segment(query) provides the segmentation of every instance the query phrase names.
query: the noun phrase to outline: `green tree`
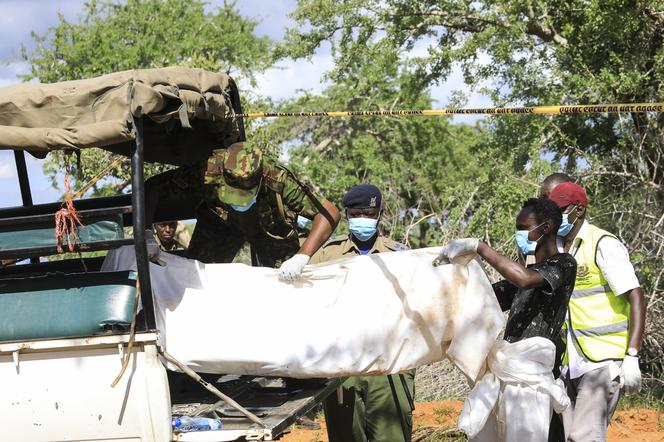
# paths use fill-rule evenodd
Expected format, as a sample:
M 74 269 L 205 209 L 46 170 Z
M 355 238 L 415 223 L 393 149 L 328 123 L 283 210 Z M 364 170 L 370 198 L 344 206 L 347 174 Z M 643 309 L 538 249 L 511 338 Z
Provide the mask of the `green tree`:
M 23 58 L 30 64 L 30 72 L 22 79 L 52 82 L 87 78 L 129 69 L 164 67 L 176 65 L 228 72 L 237 80 L 244 78 L 253 84 L 255 74 L 271 65 L 269 53 L 272 43 L 267 37 L 259 37 L 254 32 L 257 23 L 240 15 L 233 2 L 224 3 L 222 7 L 207 11 L 205 2 L 197 0 L 129 0 L 125 2 L 93 0 L 85 4 L 84 14 L 72 23 L 60 15 L 59 22 L 44 35 L 32 34 L 37 46 L 32 51 L 22 48 Z M 81 154 L 81 167 L 75 169 L 75 188 L 79 188 L 111 161 L 111 153 L 97 149 L 84 149 Z M 129 184 L 129 165 L 127 161 L 109 174 L 111 178 L 93 188 L 96 195 L 116 194 L 126 189 Z M 53 152 L 46 163 L 45 171 L 55 186 L 59 186 L 57 175 L 66 165 L 74 162 L 61 152 Z M 164 170 L 163 166 L 150 168 L 147 173 L 151 174 Z
M 650 102 L 662 101 L 664 46 L 664 0 L 524 0 L 345 0 L 300 0 L 292 16 L 297 25 L 288 31 L 285 42 L 277 47 L 276 56 L 309 57 L 324 43 L 330 43 L 336 66 L 329 76 L 336 84 L 345 80 L 352 89 L 359 65 L 375 66 L 376 76 L 384 66 L 375 62 L 376 47 L 398 58 L 405 91 L 425 93 L 427 88 L 447 78 L 455 66 L 460 66 L 467 84 L 490 95 L 496 105 L 526 105 Z M 659 300 L 664 292 L 664 266 L 662 256 L 664 237 L 664 168 L 664 113 L 644 113 L 627 115 L 603 114 L 546 117 L 530 116 L 505 116 L 486 119 L 486 140 L 474 149 L 471 168 L 463 170 L 470 179 L 456 184 L 447 179 L 447 186 L 474 196 L 468 209 L 457 200 L 450 206 L 466 212 L 466 233 L 478 235 L 480 226 L 495 227 L 503 220 L 511 220 L 514 208 L 523 195 L 522 182 L 536 184 L 546 171 L 561 169 L 579 177 L 591 196 L 591 221 L 619 234 L 628 247 L 649 301 L 644 361 L 654 379 L 664 369 L 663 330 L 657 325 L 664 317 L 664 308 Z M 425 102 L 401 102 L 399 107 L 426 106 Z M 436 193 L 441 204 L 446 194 Z M 443 175 L 450 167 L 439 170 Z
M 310 56 L 324 41 L 331 42 L 336 63 L 335 75 L 343 76 L 356 63 L 370 59 L 372 48 L 366 42 L 375 42 L 403 55 L 402 62 L 413 73 L 412 81 L 424 88 L 447 77 L 455 63 L 462 67 L 467 84 L 484 88 L 498 105 L 646 102 L 660 100 L 664 78 L 664 1 L 582 0 L 567 1 L 467 0 L 352 0 L 341 2 L 330 0 L 300 0 L 293 16 L 299 26 L 288 31 L 285 43 L 279 46 L 277 53 L 294 57 Z M 660 200 L 664 199 L 664 173 L 658 165 L 664 133 L 664 118 L 659 114 L 633 114 L 626 120 L 614 114 L 537 120 L 538 132 L 547 132 L 545 147 L 568 159 L 569 169 L 574 169 L 575 159 L 587 153 L 596 154 L 605 158 L 615 156 L 617 150 L 630 148 L 619 144 L 628 131 L 642 140 L 645 163 L 634 161 L 626 165 L 636 178 L 657 187 Z M 408 56 L 417 45 L 426 48 L 426 55 Z M 496 119 L 494 124 L 514 126 L 514 118 Z
M 262 129 L 271 135 L 263 137 L 284 145 L 292 167 L 318 185 L 331 200 L 338 202 L 349 187 L 362 182 L 371 182 L 383 189 L 386 206 L 383 216 L 383 226 L 388 234 L 415 247 L 434 245 L 456 236 L 479 236 L 501 247 L 507 254 L 515 251 L 511 239 L 514 229 L 514 216 L 524 199 L 535 194 L 538 180 L 552 169 L 547 162 L 535 162 L 525 171 L 514 172 L 511 157 L 500 157 L 500 146 L 493 142 L 484 123 L 473 125 L 454 125 L 448 117 L 414 117 L 380 117 L 277 119 Z M 330 74 L 335 80 L 320 96 L 307 94 L 282 104 L 281 111 L 354 110 L 381 110 L 432 107 L 432 100 L 428 93 L 414 86 L 413 75 L 399 63 L 401 55 L 378 43 L 368 47 L 371 63 L 359 61 L 342 75 Z

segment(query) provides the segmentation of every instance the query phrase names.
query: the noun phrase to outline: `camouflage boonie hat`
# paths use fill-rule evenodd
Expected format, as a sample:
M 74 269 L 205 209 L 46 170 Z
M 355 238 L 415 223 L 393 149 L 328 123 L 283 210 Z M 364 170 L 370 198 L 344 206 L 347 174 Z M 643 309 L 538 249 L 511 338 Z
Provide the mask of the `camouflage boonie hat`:
M 209 160 L 215 162 L 214 167 L 223 175 L 223 180 L 219 180 L 217 192 L 218 198 L 222 203 L 243 206 L 248 205 L 257 193 L 262 175 L 263 163 L 263 154 L 259 148 L 248 148 L 242 143 L 235 143 L 222 151 L 220 156 L 217 152 Z

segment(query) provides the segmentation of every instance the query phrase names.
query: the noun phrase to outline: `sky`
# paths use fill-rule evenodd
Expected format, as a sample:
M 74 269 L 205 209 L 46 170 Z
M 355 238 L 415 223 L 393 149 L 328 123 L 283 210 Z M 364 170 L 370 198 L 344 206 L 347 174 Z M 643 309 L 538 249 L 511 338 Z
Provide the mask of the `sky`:
M 85 0 L 0 0 L 0 59 L 7 63 L 0 63 L 0 87 L 21 82 L 19 75 L 29 72 L 27 64 L 19 59 L 22 44 L 29 48 L 34 46 L 31 31 L 43 36 L 49 28 L 57 24 L 59 12 L 69 21 L 75 21 L 82 13 Z M 320 92 L 325 86 L 321 79 L 323 74 L 334 66 L 328 45 L 324 46 L 309 60 L 283 60 L 276 66 L 257 76 L 257 93 L 277 99 L 283 99 L 295 96 L 299 90 L 308 90 L 314 93 Z M 295 7 L 296 0 L 238 0 L 236 5 L 242 14 L 260 22 L 256 30 L 257 35 L 265 35 L 277 41 L 282 39 L 288 26 L 293 24 L 288 15 Z M 0 151 L 0 207 L 7 207 L 21 204 L 20 195 L 12 151 Z M 57 200 L 60 196 L 42 172 L 42 162 L 26 155 L 34 203 L 45 203 Z M 460 71 L 455 69 L 446 82 L 432 88 L 431 93 L 438 107 L 443 107 L 447 104 L 453 90 L 466 90 Z M 490 98 L 477 93 L 472 93 L 469 98 L 468 107 L 490 107 Z M 457 122 L 473 121 L 473 116 L 454 117 Z M 223 4 L 223 0 L 208 0 L 211 7 Z

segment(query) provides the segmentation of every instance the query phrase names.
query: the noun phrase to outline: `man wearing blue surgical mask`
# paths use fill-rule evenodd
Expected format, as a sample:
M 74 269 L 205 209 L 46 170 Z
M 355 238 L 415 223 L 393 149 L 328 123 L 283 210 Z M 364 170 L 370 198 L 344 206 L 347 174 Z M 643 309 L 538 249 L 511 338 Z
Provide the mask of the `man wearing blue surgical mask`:
M 342 387 L 343 394 L 341 405 L 335 393 L 326 398 L 324 406 L 329 442 L 390 441 L 410 441 L 412 430 L 412 413 L 411 404 L 414 393 L 414 383 L 415 369 L 396 376 L 382 376 L 352 377 L 346 380 Z M 353 256 L 407 250 L 405 246 L 380 234 L 378 227 L 381 215 L 382 195 L 378 188 L 370 184 L 363 184 L 352 187 L 342 199 L 349 226 L 349 234 L 333 238 L 312 257 L 311 263 L 319 263 Z
M 558 250 L 570 252 L 578 262 L 578 270 L 573 294 L 570 300 L 566 331 L 566 352 L 563 361 L 562 377 L 572 404 L 564 413 L 565 432 L 569 441 L 604 441 L 609 423 L 622 393 L 636 393 L 640 388 L 641 380 L 638 353 L 642 343 L 646 310 L 644 297 L 627 249 L 617 236 L 587 221 L 588 198 L 583 187 L 573 183 L 562 183 L 554 188 L 549 197 L 567 214 L 568 222 L 559 233 Z
M 311 259 L 311 264 L 357 255 L 362 255 L 392 251 L 405 250 L 405 246 L 386 237 L 381 235 L 378 230 L 378 226 L 381 214 L 382 195 L 377 187 L 370 184 L 362 184 L 353 187 L 343 196 L 342 203 L 345 208 L 349 227 L 349 234 L 335 237 L 329 240 Z
M 560 184 L 574 181 L 569 175 L 559 172 L 548 175 L 542 182 L 539 189 L 539 197 L 544 197 L 548 198 L 552 191 Z M 562 419 L 559 415 L 554 415 L 551 424 L 549 438 L 549 442 L 559 442 L 566 441 L 563 428 Z M 562 222 L 558 230 L 558 236 L 564 236 L 570 231 L 573 226 L 569 221 L 567 211 L 564 210 Z M 557 353 L 556 360 L 560 360 L 565 349 L 565 345 L 561 340 L 556 345 L 556 349 Z M 521 255 L 526 264 L 534 264 L 534 255 Z M 557 367 L 554 367 L 554 374 L 556 377 L 559 375 Z
M 564 348 L 561 331 L 565 318 L 570 297 L 574 288 L 577 266 L 572 254 L 557 251 L 556 237 L 562 222 L 562 212 L 554 202 L 544 197 L 536 199 L 530 199 L 525 202 L 516 220 L 515 242 L 518 249 L 525 257 L 534 257 L 534 264 L 525 266 L 501 255 L 481 240 L 472 238 L 462 239 L 453 241 L 444 246 L 434 264 L 456 260 L 460 258 L 470 259 L 479 255 L 506 279 L 493 284 L 494 292 L 503 311 L 510 310 L 503 338 L 509 342 L 516 342 L 528 338 L 539 336 L 551 340 L 558 349 Z M 555 415 L 552 424 L 552 431 L 549 435 L 549 441 L 559 440 L 563 431 L 561 419 Z M 552 362 L 554 377 L 559 374 L 557 368 L 560 364 L 563 352 L 558 352 Z
M 259 266 L 279 268 L 279 279 L 290 281 L 298 279 L 310 258 L 327 240 L 335 228 L 341 216 L 336 206 L 322 196 L 311 186 L 301 180 L 284 165 L 275 159 L 264 155 L 262 149 L 243 143 L 235 143 L 227 148 L 213 151 L 204 168 L 200 166 L 172 170 L 146 181 L 147 200 L 155 207 L 155 200 L 173 198 L 181 193 L 202 199 L 196 211 L 197 223 L 185 256 L 207 263 L 227 263 L 232 261 L 243 246 L 248 243 L 252 251 L 252 263 Z M 310 232 L 302 242 L 298 236 L 298 216 L 311 221 Z
M 516 219 L 515 241 L 518 248 L 524 255 L 535 255 L 535 264 L 526 267 L 498 253 L 487 244 L 479 239 L 470 238 L 451 241 L 442 250 L 437 262 L 452 261 L 461 256 L 469 258 L 478 255 L 498 271 L 506 280 L 493 284 L 494 291 L 503 310 L 510 310 L 503 339 L 509 342 L 514 342 L 539 335 L 555 342 L 560 338 L 560 331 L 564 321 L 568 302 L 572 292 L 576 275 L 576 262 L 571 254 L 559 252 L 556 243 L 557 233 L 562 220 L 561 210 L 548 198 L 531 198 L 525 202 Z

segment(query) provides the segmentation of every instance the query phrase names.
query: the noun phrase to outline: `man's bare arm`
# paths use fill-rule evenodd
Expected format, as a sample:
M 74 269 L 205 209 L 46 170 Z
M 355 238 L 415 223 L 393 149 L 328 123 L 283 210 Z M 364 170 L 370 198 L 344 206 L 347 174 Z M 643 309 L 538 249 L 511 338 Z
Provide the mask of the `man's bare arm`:
M 312 227 L 310 232 L 297 254 L 304 254 L 311 257 L 329 238 L 336 227 L 341 217 L 340 213 L 336 206 L 326 199 L 324 199 L 322 203 L 323 207 L 329 214 L 332 218 L 333 224 L 331 224 L 327 217 L 320 213 L 316 214 L 312 222 Z

